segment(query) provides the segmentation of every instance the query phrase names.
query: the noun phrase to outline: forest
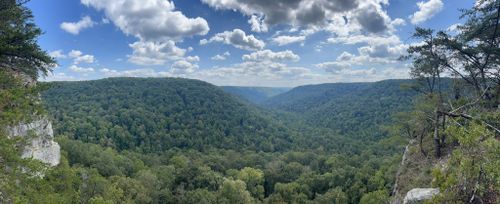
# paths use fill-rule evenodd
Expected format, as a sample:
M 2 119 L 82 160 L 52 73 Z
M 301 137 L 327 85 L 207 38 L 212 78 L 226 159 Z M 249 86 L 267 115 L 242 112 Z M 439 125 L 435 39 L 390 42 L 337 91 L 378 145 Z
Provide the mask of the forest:
M 500 1 L 485 1 L 483 7 L 463 10 L 465 22 L 457 35 L 418 27 L 413 37 L 423 42 L 410 46 L 401 60 L 412 62 L 411 79 L 397 79 L 358 83 L 333 83 L 301 86 L 293 88 L 219 87 L 203 81 L 183 78 L 146 78 L 120 77 L 86 81 L 26 83 L 26 78 L 36 79 L 52 70 L 55 60 L 39 47 L 35 39 L 43 33 L 34 23 L 31 11 L 18 1 L 11 0 L 0 3 L 0 174 L 0 203 L 86 203 L 97 204 L 120 203 L 321 203 L 385 204 L 395 200 L 397 189 L 417 188 L 427 184 L 441 191 L 427 203 L 500 203 L 500 28 Z M 60 163 L 54 168 L 34 159 L 20 157 L 29 138 L 10 137 L 5 129 L 21 122 L 33 120 L 34 114 L 47 116 L 52 122 L 55 138 L 61 149 Z M 409 170 L 422 168 L 417 162 L 426 163 L 424 184 Z M 401 166 L 405 149 L 410 149 L 410 166 Z

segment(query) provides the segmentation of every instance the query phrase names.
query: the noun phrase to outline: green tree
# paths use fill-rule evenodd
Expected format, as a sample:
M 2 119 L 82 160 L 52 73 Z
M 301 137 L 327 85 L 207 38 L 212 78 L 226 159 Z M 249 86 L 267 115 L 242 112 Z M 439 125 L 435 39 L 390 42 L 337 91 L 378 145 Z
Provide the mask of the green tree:
M 362 196 L 361 201 L 360 199 L 360 204 L 385 204 L 389 203 L 389 197 L 388 193 L 384 190 L 377 190 L 379 191 L 374 191 L 366 194 Z
M 0 3 L 0 68 L 3 70 L 11 70 L 16 72 L 19 74 L 25 74 L 34 79 L 38 78 L 39 72 L 45 75 L 48 73 L 55 62 L 46 52 L 41 49 L 37 43 L 37 38 L 43 33 L 34 23 L 33 16 L 30 10 L 23 5 L 30 0 L 2 0 Z
M 338 188 L 331 189 L 325 193 L 320 195 L 317 195 L 314 201 L 315 201 L 319 204 L 341 204 L 348 203 L 348 198 L 346 194 L 341 190 L 343 189 L 336 187 Z
M 453 152 L 445 170 L 435 169 L 433 173 L 435 177 L 434 185 L 438 186 L 443 193 L 438 196 L 434 201 L 438 203 L 495 203 L 500 196 L 500 141 L 494 137 L 496 136 L 484 126 L 475 122 L 463 127 L 452 126 L 446 131 L 458 141 L 459 145 Z
M 254 200 L 251 195 L 250 192 L 247 191 L 245 182 L 238 180 L 226 179 L 223 183 L 221 187 L 218 192 L 218 203 L 229 204 L 247 204 L 254 203 Z
M 261 200 L 264 198 L 264 186 L 263 188 L 264 180 L 264 175 L 263 171 L 249 167 L 246 167 L 241 170 L 240 171 L 237 176 L 237 179 L 241 180 L 245 182 L 248 190 L 254 198 Z

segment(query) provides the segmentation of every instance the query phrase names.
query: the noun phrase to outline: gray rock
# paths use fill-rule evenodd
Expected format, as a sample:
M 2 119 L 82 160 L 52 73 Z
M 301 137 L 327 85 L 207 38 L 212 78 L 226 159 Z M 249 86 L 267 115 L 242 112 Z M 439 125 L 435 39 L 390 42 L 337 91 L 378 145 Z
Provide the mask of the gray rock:
M 408 191 L 404 199 L 404 204 L 414 204 L 423 202 L 425 200 L 433 199 L 431 198 L 439 193 L 439 189 L 435 188 L 415 188 L 409 191 Z
M 28 142 L 22 154 L 22 158 L 31 158 L 39 160 L 52 166 L 58 165 L 60 161 L 60 148 L 59 144 L 54 141 L 53 131 L 51 122 L 46 118 L 41 118 L 28 123 L 22 123 L 16 126 L 10 127 L 7 128 L 7 132 L 10 137 L 29 137 Z

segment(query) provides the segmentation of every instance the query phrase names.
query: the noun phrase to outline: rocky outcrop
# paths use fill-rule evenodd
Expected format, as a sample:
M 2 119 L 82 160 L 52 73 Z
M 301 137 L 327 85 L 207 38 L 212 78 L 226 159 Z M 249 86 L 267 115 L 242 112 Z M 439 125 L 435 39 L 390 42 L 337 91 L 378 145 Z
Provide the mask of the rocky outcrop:
M 60 148 L 59 144 L 54 141 L 53 131 L 51 122 L 46 118 L 40 118 L 29 123 L 22 123 L 16 126 L 8 127 L 7 130 L 9 137 L 23 137 L 27 138 L 27 143 L 23 152 L 22 155 L 23 158 L 31 158 L 39 160 L 51 166 L 55 166 L 59 164 L 60 158 Z
M 421 203 L 426 200 L 432 199 L 432 197 L 438 194 L 439 194 L 439 189 L 435 188 L 414 188 L 407 193 L 404 199 L 403 204 L 414 204 Z

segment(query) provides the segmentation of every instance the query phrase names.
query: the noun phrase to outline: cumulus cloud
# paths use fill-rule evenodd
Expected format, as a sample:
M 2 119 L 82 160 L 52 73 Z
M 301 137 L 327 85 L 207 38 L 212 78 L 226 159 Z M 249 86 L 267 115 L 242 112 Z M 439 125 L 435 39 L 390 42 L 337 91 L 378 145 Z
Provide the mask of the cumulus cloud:
M 227 57 L 230 56 L 230 53 L 226 51 L 226 52 L 222 54 L 218 54 L 210 58 L 213 60 L 219 61 L 226 60 Z
M 249 17 L 248 22 L 251 26 L 253 32 L 268 32 L 268 27 L 282 24 L 294 27 L 302 27 L 315 28 L 320 31 L 323 26 L 330 24 L 335 19 L 339 18 L 343 24 L 346 24 L 346 15 L 353 15 L 358 16 L 349 20 L 353 20 L 353 24 L 361 24 L 361 28 L 369 32 L 382 32 L 384 28 L 389 28 L 390 19 L 380 5 L 383 4 L 389 4 L 387 0 L 286 0 L 275 0 L 271 1 L 265 0 L 201 0 L 206 4 L 217 9 L 221 9 L 238 11 Z
M 267 32 L 268 30 L 268 26 L 263 22 L 263 18 L 261 17 L 255 16 L 257 15 L 252 15 L 248 22 L 251 26 L 251 30 L 254 32 Z
M 320 68 L 329 73 L 331 73 L 337 75 L 342 75 L 361 76 L 374 75 L 376 72 L 375 68 L 363 69 L 353 69 L 350 63 L 334 61 L 332 62 L 327 62 L 321 63 L 316 65 L 316 67 Z
M 158 72 L 152 69 L 140 69 L 124 70 L 120 70 L 105 68 L 99 70 L 99 72 L 103 75 L 107 77 L 166 77 L 173 76 L 168 72 Z
M 370 4 L 363 9 L 358 10 L 356 14 L 356 19 L 359 23 L 365 30 L 370 32 L 373 33 L 380 33 L 385 31 L 389 28 L 388 25 L 390 23 L 390 19 L 386 13 L 382 11 L 379 5 Z
M 284 35 L 280 36 L 277 36 L 273 38 L 272 37 L 272 41 L 280 46 L 281 46 L 294 43 L 304 42 L 306 38 L 305 36 L 293 36 Z
M 392 46 L 385 44 L 381 44 L 383 45 L 367 46 L 366 46 L 358 48 L 359 53 L 364 56 L 367 56 L 375 58 L 391 58 L 395 60 L 400 56 L 405 53 L 408 47 L 407 45 L 401 44 L 393 46 Z
M 169 40 L 165 42 L 161 42 L 139 41 L 128 45 L 133 49 L 132 55 L 127 56 L 129 57 L 128 61 L 135 64 L 140 65 L 160 65 L 164 64 L 167 60 L 175 60 L 181 58 L 186 54 L 186 50 L 180 48 L 175 45 L 175 42 Z
M 190 62 L 186 60 L 181 60 L 174 62 L 171 66 L 171 70 L 170 68 L 171 73 L 176 74 L 187 74 L 195 72 L 199 67 L 198 65 Z
M 213 42 L 220 42 L 229 45 L 231 45 L 237 48 L 242 49 L 249 50 L 251 51 L 263 49 L 265 47 L 265 43 L 252 35 L 248 35 L 243 31 L 239 29 L 235 29 L 232 31 L 227 31 L 220 33 L 215 34 L 213 37 L 208 40 L 204 39 L 200 41 L 201 46 L 202 45 Z
M 62 50 L 57 50 L 50 52 L 49 55 L 50 56 L 53 58 L 59 59 L 63 59 L 67 57 L 63 52 Z
M 175 46 L 177 42 L 186 37 L 198 35 L 207 35 L 209 28 L 207 21 L 200 17 L 191 18 L 186 16 L 180 11 L 176 10 L 173 1 L 167 0 L 119 0 L 115 1 L 103 0 L 81 0 L 82 4 L 104 12 L 107 19 L 127 35 L 131 35 L 137 37 L 138 41 L 129 45 L 133 49 L 133 53 L 127 57 L 129 57 L 128 61 L 135 64 L 142 65 L 162 65 L 171 60 L 177 60 L 183 57 L 187 50 Z
M 77 50 L 71 50 L 68 54 L 69 57 L 73 59 L 73 64 L 88 63 L 94 63 L 95 61 L 95 57 L 92 55 L 86 54 L 85 56 L 81 51 Z
M 211 81 L 218 84 L 249 85 L 254 85 L 257 80 L 261 85 L 277 86 L 288 86 L 292 83 L 304 80 L 311 80 L 314 76 L 310 69 L 302 67 L 292 67 L 282 63 L 267 61 L 247 61 L 241 63 L 233 64 L 226 67 L 216 67 L 212 69 L 204 70 L 195 73 L 194 77 L 204 80 Z
M 344 62 L 331 61 L 329 62 L 325 62 L 317 64 L 316 65 L 317 68 L 320 68 L 326 71 L 331 73 L 338 74 L 345 70 L 346 70 L 350 69 L 351 65 L 350 63 Z
M 381 64 L 398 63 L 398 59 L 401 55 L 405 54 L 408 47 L 408 45 L 403 43 L 398 36 L 392 34 L 388 35 L 355 35 L 329 38 L 327 41 L 329 43 L 339 43 L 349 45 L 356 45 L 361 44 L 362 46 L 358 47 L 358 55 L 350 54 L 349 52 L 349 60 L 346 60 L 347 58 L 345 53 L 340 55 L 344 57 L 340 57 L 336 60 L 343 61 L 348 61 L 352 64 L 367 63 L 377 63 Z
M 411 21 L 412 24 L 419 24 L 424 22 L 431 18 L 435 15 L 441 11 L 444 5 L 442 1 L 440 0 L 430 0 L 426 2 L 423 1 L 421 2 L 416 3 L 419 8 L 419 10 L 409 17 Z
M 119 0 L 115 1 L 103 0 L 81 0 L 81 3 L 89 7 L 104 11 L 106 17 L 118 27 L 122 31 L 126 34 L 135 36 L 142 40 L 151 41 L 177 40 L 187 36 L 200 35 L 204 35 L 209 31 L 209 27 L 207 21 L 201 17 L 191 18 L 186 17 L 182 12 L 176 11 L 174 3 L 168 0 Z
M 48 73 L 48 76 L 40 79 L 42 81 L 72 81 L 79 80 L 75 77 L 62 72 L 58 72 L 60 73 Z
M 65 31 L 69 33 L 74 35 L 78 35 L 80 32 L 80 31 L 84 29 L 93 27 L 95 24 L 95 22 L 88 16 L 84 16 L 80 21 L 76 22 L 64 22 L 60 24 L 60 28 Z
M 96 71 L 93 69 L 95 68 L 87 67 L 89 68 L 81 67 L 80 67 L 76 65 L 72 65 L 68 68 L 71 70 L 75 72 L 82 73 L 87 73 Z
M 201 59 L 197 56 L 189 56 L 185 58 L 186 61 L 191 62 L 199 62 L 200 60 Z
M 244 55 L 243 55 L 242 59 L 246 61 L 272 61 L 276 62 L 281 61 L 296 61 L 300 60 L 300 57 L 289 50 L 278 52 L 274 52 L 270 50 L 260 50 L 262 51 L 257 51 L 250 54 Z
M 212 7 L 219 9 L 235 10 L 239 11 L 255 20 L 261 21 L 261 24 L 268 25 L 274 25 L 282 23 L 290 23 L 298 25 L 315 24 L 321 23 L 325 18 L 326 14 L 326 10 L 330 11 L 341 12 L 347 11 L 356 7 L 357 5 L 357 0 L 335 0 L 331 1 L 323 0 L 314 1 L 294 0 L 275 0 L 271 1 L 263 0 L 248 1 L 244 0 L 201 0 L 205 3 Z

